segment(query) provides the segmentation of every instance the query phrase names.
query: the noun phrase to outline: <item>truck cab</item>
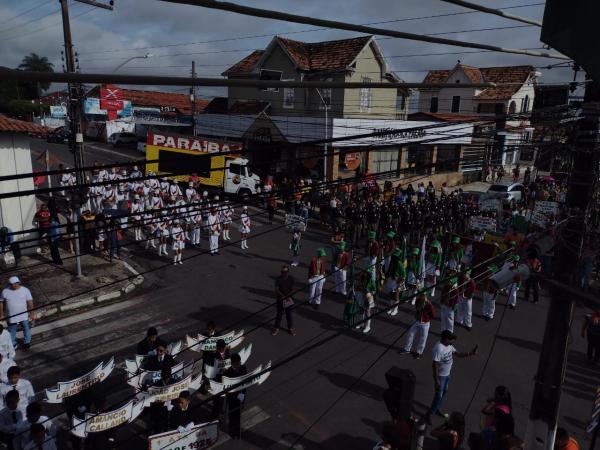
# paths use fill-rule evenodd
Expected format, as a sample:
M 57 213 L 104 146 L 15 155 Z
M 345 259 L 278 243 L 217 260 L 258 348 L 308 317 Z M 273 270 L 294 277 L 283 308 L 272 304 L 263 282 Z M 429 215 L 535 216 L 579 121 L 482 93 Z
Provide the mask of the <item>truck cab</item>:
M 225 174 L 223 186 L 224 192 L 228 194 L 236 194 L 245 197 L 256 194 L 260 191 L 260 177 L 252 172 L 248 159 L 242 158 L 226 158 L 225 165 Z

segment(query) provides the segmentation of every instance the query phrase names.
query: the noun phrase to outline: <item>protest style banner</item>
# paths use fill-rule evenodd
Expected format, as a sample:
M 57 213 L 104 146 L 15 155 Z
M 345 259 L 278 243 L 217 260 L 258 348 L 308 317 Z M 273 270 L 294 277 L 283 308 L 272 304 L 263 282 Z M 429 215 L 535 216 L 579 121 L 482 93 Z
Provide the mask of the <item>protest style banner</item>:
M 206 337 L 200 334 L 195 338 L 188 335 L 186 337 L 187 348 L 194 351 L 215 351 L 217 342 L 218 340 L 223 339 L 227 345 L 232 349 L 242 343 L 243 339 L 244 329 L 239 332 L 232 331 L 224 335 L 211 337 Z
M 550 201 L 536 201 L 534 211 L 539 211 L 540 213 L 556 215 L 558 212 L 559 205 L 558 202 Z
M 195 377 L 191 374 L 172 384 L 167 386 L 151 386 L 145 392 L 138 393 L 137 397 L 138 401 L 144 402 L 146 406 L 147 406 L 154 402 L 166 402 L 172 400 L 177 399 L 180 393 L 187 390 L 191 393 L 199 389 L 202 383 L 202 374 L 200 373 Z
M 470 220 L 470 225 L 471 229 L 475 229 L 480 230 L 495 232 L 497 227 L 497 220 L 494 218 L 479 216 L 472 216 Z
M 481 202 L 481 210 L 484 211 L 494 211 L 500 214 L 502 207 L 501 200 L 499 199 L 486 199 Z
M 306 231 L 306 222 L 303 216 L 289 214 L 285 214 L 285 225 L 287 229 L 294 230 L 299 230 L 303 232 Z
M 141 414 L 146 405 L 144 401 L 140 401 L 133 399 L 120 408 L 116 410 L 99 414 L 92 414 L 86 413 L 84 420 L 80 419 L 75 416 L 72 417 L 72 425 L 71 432 L 75 435 L 81 438 L 85 438 L 89 433 L 102 432 L 116 427 L 120 425 L 132 422 Z
M 144 370 L 131 373 L 127 371 L 127 384 L 137 389 L 145 385 L 148 385 L 159 380 L 161 377 L 161 371 L 147 371 Z M 171 369 L 172 374 L 180 377 L 183 373 L 184 366 L 183 362 L 178 362 L 180 363 L 175 364 Z
M 195 450 L 204 449 L 209 447 L 217 442 L 219 437 L 218 420 L 212 422 L 194 425 L 182 432 L 176 431 L 171 431 L 154 435 L 148 437 L 148 450 Z
M 271 361 L 269 361 L 263 370 L 262 364 L 249 373 L 240 377 L 231 378 L 229 377 L 223 376 L 221 382 L 210 381 L 210 394 L 215 395 L 225 391 L 232 393 L 245 389 L 255 384 L 260 385 L 270 376 Z M 264 369 L 266 372 L 262 373 Z
M 204 373 L 205 377 L 212 380 L 213 379 L 220 374 L 225 370 L 231 366 L 231 359 L 227 358 L 229 359 L 217 361 L 218 366 L 213 366 L 206 364 L 204 367 L 205 372 Z M 238 352 L 241 359 L 241 364 L 245 364 L 249 357 L 251 353 L 252 349 L 252 343 Z
M 111 373 L 115 367 L 114 358 L 113 356 L 105 365 L 101 362 L 91 371 L 77 379 L 65 382 L 59 382 L 57 388 L 46 389 L 46 403 L 61 403 L 64 398 L 73 396 L 87 389 L 96 383 L 104 381 Z
M 126 371 L 130 373 L 134 373 L 140 369 L 149 355 L 135 355 L 134 359 L 126 359 L 125 361 Z M 168 344 L 167 349 L 167 353 L 171 355 L 176 355 L 180 353 L 184 342 L 180 340 L 175 342 Z
M 546 228 L 550 220 L 547 214 L 534 210 L 531 214 L 529 218 L 530 223 L 531 223 L 541 228 Z

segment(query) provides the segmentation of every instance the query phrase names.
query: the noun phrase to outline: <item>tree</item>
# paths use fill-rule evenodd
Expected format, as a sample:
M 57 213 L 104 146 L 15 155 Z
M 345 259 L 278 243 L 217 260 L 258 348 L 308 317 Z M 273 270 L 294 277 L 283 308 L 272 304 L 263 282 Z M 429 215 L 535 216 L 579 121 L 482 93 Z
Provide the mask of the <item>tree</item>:
M 54 65 L 44 56 L 40 56 L 35 53 L 31 53 L 23 58 L 21 63 L 18 67 L 18 69 L 29 71 L 43 72 L 47 73 L 50 72 L 54 72 Z M 30 83 L 24 83 L 25 91 L 22 96 L 29 99 L 39 98 L 44 90 L 45 92 L 50 86 L 51 82 L 32 82 Z

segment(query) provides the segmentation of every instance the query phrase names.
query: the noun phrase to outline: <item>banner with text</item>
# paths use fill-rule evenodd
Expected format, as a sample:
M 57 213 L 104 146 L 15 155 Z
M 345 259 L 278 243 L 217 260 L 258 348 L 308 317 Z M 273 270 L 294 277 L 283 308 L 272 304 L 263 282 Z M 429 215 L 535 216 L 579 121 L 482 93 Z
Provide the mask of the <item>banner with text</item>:
M 145 371 L 127 372 L 127 383 L 131 386 L 135 388 L 140 388 L 145 385 L 149 385 L 161 379 L 161 371 Z M 179 362 L 171 368 L 171 373 L 178 377 L 182 377 L 184 367 L 183 362 Z
M 61 403 L 64 398 L 73 396 L 81 392 L 95 384 L 103 381 L 108 377 L 115 367 L 114 358 L 113 356 L 104 366 L 102 362 L 90 372 L 74 380 L 65 382 L 59 382 L 58 387 L 50 389 L 46 389 L 46 402 L 51 403 Z
M 221 360 L 217 361 L 218 366 L 204 365 L 204 371 L 205 377 L 212 380 L 219 375 L 225 370 L 231 367 L 231 359 L 229 358 L 223 361 Z M 250 345 L 239 351 L 238 353 L 241 359 L 241 364 L 245 364 L 249 357 L 251 353 L 252 349 L 252 343 Z
M 102 432 L 116 427 L 120 425 L 132 422 L 141 414 L 145 406 L 145 402 L 133 399 L 117 410 L 99 414 L 86 414 L 84 421 L 74 416 L 72 418 L 72 425 L 71 432 L 78 437 L 85 438 L 88 433 Z
M 167 386 L 158 387 L 158 386 L 149 387 L 147 391 L 138 394 L 137 397 L 138 401 L 144 402 L 147 407 L 154 402 L 166 402 L 172 400 L 177 399 L 180 393 L 187 390 L 191 393 L 199 389 L 202 383 L 202 374 L 198 374 L 195 378 L 191 373 L 189 375 L 177 382 Z
M 470 225 L 471 229 L 481 230 L 486 231 L 495 232 L 497 225 L 497 220 L 494 218 L 479 216 L 473 216 L 470 220 Z
M 154 435 L 148 437 L 148 446 L 149 450 L 195 450 L 204 449 L 209 447 L 217 442 L 219 437 L 218 425 L 218 421 L 196 425 L 182 432 L 172 431 Z
M 230 348 L 233 348 L 241 344 L 244 338 L 244 329 L 237 333 L 234 330 L 224 335 L 211 337 L 206 337 L 200 334 L 195 338 L 188 335 L 186 339 L 187 348 L 194 351 L 215 351 L 217 342 L 218 340 L 223 339 Z
M 237 392 L 256 384 L 259 385 L 263 383 L 270 375 L 271 360 L 265 367 L 266 372 L 262 373 L 263 369 L 262 365 L 259 366 L 251 372 L 241 377 L 231 378 L 223 376 L 221 382 L 210 381 L 210 393 L 215 395 L 225 391 L 229 393 Z

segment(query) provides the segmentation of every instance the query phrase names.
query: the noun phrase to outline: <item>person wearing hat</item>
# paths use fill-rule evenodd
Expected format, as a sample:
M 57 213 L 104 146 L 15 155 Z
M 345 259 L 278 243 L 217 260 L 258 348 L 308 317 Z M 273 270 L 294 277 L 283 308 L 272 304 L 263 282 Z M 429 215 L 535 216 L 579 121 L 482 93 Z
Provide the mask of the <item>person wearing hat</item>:
M 494 284 L 488 279 L 486 283 L 486 287 L 483 293 L 483 298 L 482 315 L 484 320 L 488 321 L 494 319 L 495 308 L 495 304 L 498 292 Z
M 244 206 L 241 213 L 240 218 L 240 222 L 241 244 L 241 249 L 248 249 L 247 240 L 248 235 L 251 230 L 251 221 L 250 217 L 248 213 L 248 207 Z
M 418 247 L 414 247 L 411 252 L 411 254 L 407 266 L 407 288 L 409 297 L 413 306 L 415 303 L 415 297 L 414 295 L 418 289 L 418 287 L 421 282 L 423 274 L 423 268 L 421 259 L 420 255 L 421 251 Z
M 179 219 L 174 219 L 173 224 L 170 231 L 170 235 L 172 240 L 172 250 L 174 251 L 173 260 L 173 265 L 179 264 L 182 265 L 182 252 L 185 247 L 185 239 L 184 232 Z
M 442 410 L 443 401 L 448 389 L 453 361 L 454 356 L 462 358 L 476 355 L 478 346 L 476 346 L 469 352 L 459 352 L 451 343 L 458 337 L 447 329 L 441 332 L 440 340 L 434 346 L 432 350 L 433 359 L 433 363 L 432 367 L 435 391 L 431 406 L 424 417 L 427 424 L 431 425 L 431 415 L 435 414 L 441 417 L 445 416 Z
M 415 359 L 419 359 L 425 349 L 431 322 L 435 316 L 435 310 L 428 296 L 424 294 L 420 294 L 415 301 L 415 321 L 408 330 L 401 352 L 404 354 L 411 353 Z M 414 353 L 412 350 L 414 340 L 417 335 L 419 335 L 417 345 Z
M 373 281 L 376 281 L 377 273 L 376 267 L 378 258 L 380 253 L 380 246 L 376 238 L 376 231 L 369 231 L 368 236 L 369 240 L 368 249 L 367 261 L 367 265 L 366 269 L 373 268 L 374 270 L 370 271 L 371 275 Z
M 172 196 L 173 197 L 177 197 L 182 196 L 182 192 L 179 186 L 178 181 L 177 179 L 174 179 L 169 186 L 168 195 Z
M 449 252 L 447 264 L 447 268 L 452 271 L 456 272 L 460 271 L 461 266 L 461 262 L 464 255 L 464 249 L 461 244 L 461 240 L 459 236 L 453 236 L 451 242 L 451 247 Z
M 208 217 L 207 223 L 209 230 L 209 237 L 210 255 L 219 255 L 219 238 L 221 230 L 221 225 L 218 217 L 218 213 L 217 208 L 213 206 Z
M 292 238 L 289 247 L 292 251 L 293 255 L 291 266 L 295 267 L 299 265 L 299 253 L 301 238 L 301 230 L 295 226 L 292 234 Z
M 230 226 L 232 222 L 232 218 L 234 213 L 234 211 L 230 204 L 228 200 L 225 200 L 223 204 L 220 209 L 220 221 L 223 227 L 223 240 L 230 240 Z M 247 208 L 242 214 L 247 213 Z
M 141 214 L 143 211 L 143 205 L 140 201 L 140 196 L 137 194 L 135 194 L 130 206 L 130 212 L 132 224 L 134 231 L 135 240 L 138 241 L 142 240 L 141 225 Z
M 8 324 L 8 328 L 14 348 L 18 348 L 16 337 L 16 333 L 17 325 L 20 324 L 23 330 L 24 338 L 24 349 L 29 349 L 31 342 L 31 334 L 30 321 L 35 320 L 33 300 L 31 293 L 29 289 L 21 285 L 20 279 L 16 276 L 9 277 L 9 287 L 3 290 L 0 299 L 0 317 L 5 318 Z
M 515 309 L 516 307 L 518 292 L 521 286 L 521 276 L 517 273 L 520 259 L 519 255 L 514 255 L 512 259 L 512 263 L 509 269 L 514 273 L 513 277 L 511 282 L 506 288 L 508 299 L 508 305 L 510 309 Z
M 318 309 L 321 302 L 321 297 L 323 286 L 325 282 L 325 258 L 326 254 L 325 249 L 319 248 L 315 257 L 314 257 L 309 265 L 308 272 L 309 294 L 309 301 L 313 308 L 314 309 Z
M 188 184 L 188 186 L 185 191 L 185 197 L 188 203 L 192 201 L 196 195 L 197 193 L 196 189 L 194 187 L 194 183 L 190 181 Z
M 391 258 L 387 274 L 387 287 L 390 293 L 395 295 L 391 305 L 392 309 L 388 309 L 387 314 L 394 316 L 398 314 L 398 307 L 402 294 L 405 290 L 406 268 L 406 261 L 401 249 L 396 249 Z
M 338 245 L 338 250 L 335 257 L 334 274 L 335 272 L 335 292 L 345 296 L 347 295 L 346 278 L 347 280 L 347 269 L 351 263 L 351 258 L 350 254 L 346 249 L 346 241 L 340 241 Z
M 203 220 L 201 208 L 199 204 L 199 196 L 197 193 L 194 198 L 194 204 L 191 204 L 189 208 L 190 231 L 191 233 L 191 243 L 193 247 L 198 247 L 201 243 L 201 232 Z
M 425 275 L 424 283 L 426 288 L 429 288 L 427 293 L 432 299 L 435 295 L 435 287 L 437 278 L 440 274 L 441 260 L 442 256 L 441 245 L 439 241 L 433 240 L 430 245 L 429 251 L 427 255 L 427 261 L 425 265 L 424 275 Z
M 159 246 L 158 255 L 161 256 L 164 254 L 164 256 L 168 256 L 167 247 L 167 240 L 169 236 L 169 227 L 170 221 L 166 214 L 166 211 L 163 209 L 160 217 L 157 217 L 158 224 L 158 228 L 157 232 L 159 236 Z
M 441 329 L 444 330 L 454 331 L 454 317 L 457 304 L 459 299 L 458 280 L 457 276 L 452 276 L 444 285 L 440 301 L 441 305 Z
M 476 283 L 471 277 L 471 269 L 467 268 L 461 275 L 459 290 L 460 295 L 456 313 L 456 324 L 465 328 L 470 331 L 472 327 L 472 302 L 476 289 Z
M 396 233 L 393 231 L 388 231 L 386 234 L 386 239 L 384 243 L 383 254 L 383 265 L 384 273 L 387 273 L 388 271 L 392 256 L 396 249 L 396 243 L 395 239 Z

